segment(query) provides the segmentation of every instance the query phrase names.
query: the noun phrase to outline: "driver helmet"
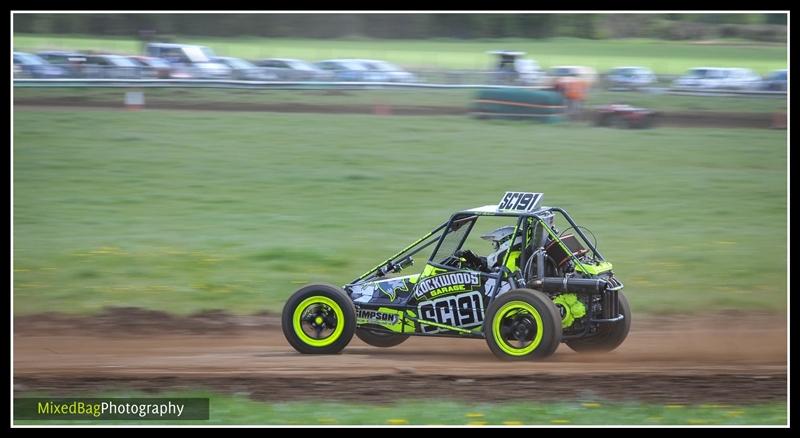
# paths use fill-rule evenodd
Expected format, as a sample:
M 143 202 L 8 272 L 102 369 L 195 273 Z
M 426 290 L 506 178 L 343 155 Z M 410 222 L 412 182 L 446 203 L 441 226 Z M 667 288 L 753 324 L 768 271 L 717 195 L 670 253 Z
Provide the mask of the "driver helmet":
M 494 230 L 481 236 L 482 239 L 492 242 L 495 250 L 497 250 L 507 242 L 511 237 L 514 234 L 515 226 L 505 226 Z M 522 233 L 518 233 L 513 246 L 516 247 L 522 243 Z
M 492 242 L 494 248 L 494 252 L 486 257 L 487 261 L 487 266 L 494 267 L 502 258 L 508 249 L 517 250 L 521 248 L 523 237 L 521 232 L 517 233 L 513 243 L 511 241 L 511 236 L 514 234 L 515 226 L 504 226 L 481 236 L 482 239 Z

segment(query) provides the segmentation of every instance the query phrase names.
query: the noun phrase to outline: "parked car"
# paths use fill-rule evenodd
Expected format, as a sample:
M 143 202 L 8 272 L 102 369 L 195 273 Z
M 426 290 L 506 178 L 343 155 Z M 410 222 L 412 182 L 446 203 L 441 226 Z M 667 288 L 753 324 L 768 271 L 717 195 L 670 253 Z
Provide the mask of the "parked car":
M 227 79 L 231 77 L 232 73 L 232 69 L 226 65 L 212 61 L 216 56 L 210 48 L 203 46 L 195 45 L 164 43 L 148 43 L 145 48 L 145 55 L 153 57 L 161 58 L 167 61 L 175 68 L 188 70 L 193 77 L 204 79 Z
M 159 58 L 142 56 L 129 56 L 128 59 L 135 63 L 137 63 L 141 70 L 143 78 L 149 78 L 168 79 L 176 76 L 173 76 L 173 69 L 169 62 Z M 190 77 L 187 73 L 184 77 L 186 78 Z
M 231 57 L 215 57 L 211 59 L 227 66 L 231 69 L 231 78 L 238 80 L 263 81 L 269 81 L 277 79 L 277 75 L 266 71 L 250 62 L 239 58 Z
M 736 89 L 741 90 L 758 88 L 761 83 L 761 78 L 749 69 L 739 68 L 700 67 L 690 69 L 686 74 L 673 82 L 674 88 L 695 89 Z
M 497 55 L 497 60 L 495 66 L 492 71 L 492 78 L 490 82 L 504 84 L 537 85 L 543 80 L 544 72 L 535 60 L 521 57 L 525 55 L 525 52 L 511 51 L 502 51 L 489 51 L 488 54 Z
M 42 58 L 36 55 L 23 52 L 13 52 L 14 73 L 14 77 L 19 78 L 41 78 L 45 79 L 54 78 L 58 78 L 66 76 L 65 70 L 59 67 L 52 65 Z
M 522 85 L 537 85 L 541 83 L 544 77 L 544 72 L 536 61 L 532 59 L 518 59 L 516 62 L 516 68 L 518 75 L 518 82 Z
M 673 83 L 673 87 L 678 88 L 716 89 L 722 86 L 725 76 L 725 69 L 712 67 L 699 67 L 690 69 L 687 73 L 677 79 Z
M 652 85 L 657 81 L 655 74 L 649 69 L 645 67 L 630 66 L 618 67 L 609 71 L 606 77 L 608 88 L 613 89 L 637 89 Z
M 60 51 L 42 51 L 37 53 L 37 55 L 52 65 L 58 66 L 60 68 L 65 72 L 68 77 L 75 78 L 80 78 L 85 77 L 85 73 L 91 73 L 84 70 L 87 63 L 87 56 L 78 52 Z
M 408 72 L 397 66 L 388 62 L 380 60 L 372 60 L 362 59 L 360 60 L 354 60 L 366 66 L 370 70 L 374 72 L 378 72 L 383 75 L 382 81 L 387 82 L 402 82 L 407 83 L 420 81 L 413 73 Z
M 761 88 L 763 82 L 762 78 L 751 70 L 746 68 L 729 68 L 726 72 L 724 83 L 724 88 L 742 90 L 753 90 Z
M 124 56 L 108 54 L 86 55 L 86 61 L 84 69 L 85 77 L 112 79 L 139 79 L 141 71 L 141 66 Z
M 293 81 L 325 81 L 334 79 L 334 75 L 332 71 L 326 71 L 311 63 L 299 59 L 279 58 L 269 58 L 256 61 L 255 64 L 270 73 L 276 75 L 278 80 Z
M 547 79 L 544 81 L 546 85 L 557 87 L 564 80 L 571 82 L 578 80 L 584 83 L 587 88 L 591 88 L 596 81 L 597 76 L 596 72 L 593 68 L 582 66 L 556 66 L 549 69 Z
M 38 52 L 39 56 L 67 71 L 70 77 L 79 78 L 100 78 L 123 79 L 131 79 L 138 78 L 140 73 L 140 67 L 125 56 L 109 54 L 91 54 L 74 52 L 56 51 Z
M 788 69 L 783 69 L 774 71 L 767 75 L 763 82 L 763 88 L 767 90 L 774 91 L 787 91 L 788 77 Z
M 317 62 L 316 66 L 323 70 L 333 73 L 333 80 L 339 81 L 375 82 L 382 81 L 387 77 L 384 73 L 371 70 L 368 67 L 357 60 L 347 59 L 337 59 L 333 60 L 328 60 Z

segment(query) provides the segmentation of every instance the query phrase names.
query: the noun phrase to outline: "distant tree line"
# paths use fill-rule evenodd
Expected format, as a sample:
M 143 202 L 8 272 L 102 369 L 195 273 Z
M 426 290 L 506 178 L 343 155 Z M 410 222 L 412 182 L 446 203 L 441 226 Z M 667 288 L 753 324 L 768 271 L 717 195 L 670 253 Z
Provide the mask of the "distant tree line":
M 467 39 L 512 37 L 529 38 L 571 37 L 594 39 L 636 37 L 674 39 L 690 39 L 724 37 L 737 37 L 769 41 L 785 41 L 787 20 L 785 14 L 571 14 L 359 14 L 354 13 L 324 14 L 134 14 L 130 13 L 110 14 L 34 14 L 14 14 L 14 31 L 25 33 L 137 36 L 144 34 L 153 34 L 158 37 L 173 35 L 331 38 L 352 37 L 387 38 L 452 38 Z

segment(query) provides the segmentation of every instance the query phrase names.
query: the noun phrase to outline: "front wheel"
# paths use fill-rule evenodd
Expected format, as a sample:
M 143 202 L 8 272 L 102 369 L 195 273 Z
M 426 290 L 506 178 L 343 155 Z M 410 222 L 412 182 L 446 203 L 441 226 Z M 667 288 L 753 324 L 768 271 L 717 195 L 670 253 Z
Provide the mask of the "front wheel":
M 355 308 L 351 299 L 342 289 L 334 286 L 322 284 L 317 284 L 304 287 L 293 294 L 289 299 L 284 307 L 282 314 L 282 329 L 287 340 L 298 352 L 306 354 L 334 354 L 340 352 L 351 340 L 356 328 Z
M 607 114 L 600 114 L 596 119 L 595 124 L 596 126 L 605 127 L 609 126 L 610 125 L 609 120 L 609 115 Z
M 621 345 L 629 333 L 631 321 L 631 312 L 629 304 L 624 294 L 620 291 L 618 294 L 618 299 L 620 312 L 623 316 L 623 320 L 613 323 L 605 323 L 599 328 L 598 333 L 589 337 L 576 339 L 565 341 L 568 346 L 575 351 L 581 353 L 588 352 L 609 352 Z
M 624 116 L 620 114 L 615 114 L 611 119 L 611 126 L 615 128 L 622 129 L 627 129 L 631 128 L 631 122 Z
M 542 292 L 529 289 L 516 289 L 500 295 L 488 306 L 484 328 L 484 332 L 488 346 L 497 357 L 508 360 L 542 359 L 553 354 L 561 342 L 562 330 L 560 314 L 552 300 Z
M 409 337 L 409 335 L 396 334 L 373 330 L 366 328 L 358 328 L 355 333 L 358 338 L 367 344 L 376 347 L 387 348 L 396 346 L 406 341 Z

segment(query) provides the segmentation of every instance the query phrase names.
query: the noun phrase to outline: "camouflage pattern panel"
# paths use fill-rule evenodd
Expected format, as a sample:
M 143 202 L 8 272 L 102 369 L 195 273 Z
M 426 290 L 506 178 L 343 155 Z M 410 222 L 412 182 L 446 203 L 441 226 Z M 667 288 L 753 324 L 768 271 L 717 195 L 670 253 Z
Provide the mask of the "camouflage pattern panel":
M 400 305 L 406 303 L 410 297 L 415 284 L 420 274 L 390 278 L 354 285 L 350 287 L 351 297 L 356 305 L 361 303 L 375 305 Z

